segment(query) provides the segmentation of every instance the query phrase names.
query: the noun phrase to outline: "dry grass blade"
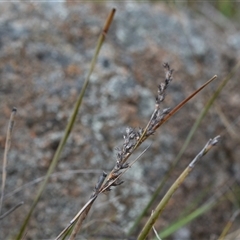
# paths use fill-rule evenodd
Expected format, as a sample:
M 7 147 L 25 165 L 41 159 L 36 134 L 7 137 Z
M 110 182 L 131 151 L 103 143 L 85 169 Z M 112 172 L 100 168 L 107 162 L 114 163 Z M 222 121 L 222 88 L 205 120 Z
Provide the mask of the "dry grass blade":
M 161 239 L 158 235 L 157 231 L 155 230 L 154 226 L 152 227 L 154 232 L 156 236 L 156 238 L 157 240 L 161 240 Z
M 2 182 L 1 191 L 0 208 L 0 215 L 1 213 L 2 205 L 4 196 L 4 192 L 5 188 L 7 174 L 6 170 L 7 164 L 7 155 L 10 148 L 11 142 L 11 137 L 14 124 L 14 118 L 16 114 L 17 110 L 15 107 L 14 107 L 11 114 L 7 130 L 7 132 L 5 146 L 3 162 L 2 173 Z
M 51 173 L 51 177 L 60 177 L 68 175 L 81 174 L 99 173 L 102 171 L 98 169 L 80 169 L 78 170 L 69 170 L 56 172 L 52 174 Z M 27 183 L 4 195 L 4 199 L 6 199 L 23 190 L 24 189 L 31 187 L 36 184 L 42 181 L 47 177 L 45 176 L 44 176 L 34 179 L 34 180 Z
M 226 236 L 230 229 L 237 216 L 239 216 L 240 212 L 240 209 L 238 209 L 232 216 L 231 218 L 226 225 L 223 230 L 219 238 L 218 239 L 218 240 L 222 240 L 227 239 Z
M 72 220 L 71 220 L 69 225 L 59 234 L 55 240 L 59 240 L 62 237 L 76 224 L 77 233 L 79 231 L 83 221 L 87 215 L 92 205 L 98 196 L 98 194 L 105 192 L 108 189 L 112 186 L 113 186 L 116 181 L 127 171 L 127 168 L 118 176 L 118 177 L 107 186 L 104 187 L 106 188 L 102 188 L 103 183 L 106 176 L 105 173 L 103 173 L 104 177 L 104 179 L 102 179 L 96 184 L 94 193 L 93 194 L 90 199 L 81 209 Z M 149 146 L 127 167 L 130 168 L 146 151 L 147 151 L 150 146 Z M 74 235 L 76 236 L 75 232 Z
M 225 127 L 226 131 L 228 132 L 231 137 L 239 142 L 240 142 L 240 135 L 239 137 L 238 131 L 235 127 L 230 121 L 226 115 L 222 110 L 220 104 L 215 104 L 215 108 L 217 113 L 219 116 L 221 120 L 221 121 Z
M 240 238 L 240 229 L 239 229 L 235 231 L 227 235 L 226 234 L 225 240 L 239 240 Z
M 178 178 L 170 188 L 158 205 L 152 216 L 149 219 L 143 228 L 138 237 L 138 240 L 145 240 L 150 231 L 152 227 L 164 209 L 170 199 L 174 193 L 179 187 L 183 182 L 185 179 L 193 169 L 197 163 L 212 147 L 216 145 L 219 139 L 219 135 L 216 138 L 210 139 L 204 147 L 191 162 L 188 166 Z
M 85 210 L 81 215 L 77 221 L 77 222 L 70 236 L 69 240 L 74 240 L 76 237 L 81 228 L 83 222 L 87 215 L 90 210 L 93 203 L 92 201 Z
M 92 204 L 95 200 L 97 197 L 96 195 L 95 197 L 91 198 L 82 208 L 76 216 L 71 220 L 69 225 L 57 236 L 55 240 L 59 240 L 62 236 L 64 236 L 65 233 L 69 231 L 76 222 L 86 209 L 88 209 L 89 206 L 92 205 Z
M 82 88 L 75 105 L 71 116 L 67 125 L 65 129 L 63 138 L 62 138 L 58 147 L 54 155 L 53 159 L 47 172 L 46 177 L 40 187 L 37 193 L 33 203 L 29 212 L 26 217 L 22 226 L 16 239 L 20 240 L 23 236 L 26 228 L 33 212 L 46 186 L 51 175 L 57 164 L 62 151 L 71 132 L 77 116 L 79 109 L 81 105 L 82 101 L 84 95 L 90 79 L 90 77 L 96 64 L 97 58 L 103 43 L 106 35 L 108 31 L 114 15 L 116 9 L 112 9 L 111 13 L 107 19 L 102 32 L 98 40 L 95 52 L 93 58 L 91 62 L 89 71 L 85 81 Z
M 161 240 L 161 239 L 158 234 L 154 226 L 152 226 L 152 228 L 154 232 L 155 236 L 156 234 L 156 238 L 157 240 Z M 153 215 L 153 210 L 152 213 Z
M 2 215 L 0 216 L 0 220 L 1 220 L 10 214 L 14 211 L 19 207 L 23 205 L 24 203 L 25 202 L 21 202 L 19 203 L 8 211 Z
M 154 128 L 156 129 L 162 125 L 164 123 L 170 118 L 178 111 L 191 99 L 196 95 L 210 83 L 217 78 L 217 75 L 215 75 L 209 80 L 193 93 L 183 101 L 179 104 L 165 116 L 161 122 L 159 122 L 159 124 Z

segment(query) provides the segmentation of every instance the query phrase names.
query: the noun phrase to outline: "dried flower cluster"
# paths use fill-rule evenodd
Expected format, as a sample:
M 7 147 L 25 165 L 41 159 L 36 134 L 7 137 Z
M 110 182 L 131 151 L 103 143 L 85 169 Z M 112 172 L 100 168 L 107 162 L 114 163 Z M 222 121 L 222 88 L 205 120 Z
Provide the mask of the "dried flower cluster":
M 153 134 L 156 128 L 155 128 L 160 121 L 164 118 L 164 116 L 170 112 L 170 108 L 168 108 L 161 110 L 160 107 L 161 102 L 163 102 L 165 98 L 166 93 L 165 92 L 169 84 L 172 80 L 173 69 L 171 69 L 168 63 L 164 63 L 163 66 L 165 69 L 166 73 L 165 78 L 165 82 L 162 83 L 158 85 L 158 94 L 156 98 L 156 102 L 155 109 L 149 122 L 146 134 L 146 136 Z
M 123 136 L 124 140 L 123 146 L 120 148 L 116 148 L 117 154 L 116 165 L 108 176 L 106 181 L 101 188 L 99 186 L 97 191 L 95 188 L 95 192 L 100 191 L 104 189 L 104 191 L 110 191 L 110 187 L 119 185 L 123 183 L 123 181 L 120 181 L 119 178 L 122 173 L 121 169 L 122 170 L 129 167 L 129 163 L 126 162 L 131 154 L 136 148 L 138 146 L 150 136 L 154 133 L 159 123 L 170 110 L 170 108 L 166 108 L 162 110 L 160 108 L 160 104 L 164 101 L 166 93 L 165 92 L 169 84 L 172 80 L 173 69 L 171 69 L 168 63 L 164 63 L 163 66 L 165 69 L 166 73 L 165 77 L 165 81 L 158 86 L 158 93 L 156 99 L 155 109 L 145 129 L 141 128 L 136 129 L 130 128 L 131 127 L 126 128 L 126 134 Z
M 165 82 L 160 84 L 159 83 L 158 90 L 158 94 L 156 98 L 156 103 L 158 109 L 160 104 L 160 103 L 164 101 L 165 97 L 165 91 L 167 88 L 169 84 L 172 80 L 172 77 L 173 69 L 170 69 L 170 67 L 168 63 L 164 63 L 163 66 L 165 69 L 166 73 L 165 78 Z
M 137 142 L 140 138 L 143 133 L 143 129 L 141 128 L 140 128 L 137 130 L 129 127 L 127 128 L 126 129 L 126 135 L 123 136 L 124 140 L 124 144 L 123 144 L 122 148 L 116 148 L 117 152 L 117 158 L 116 165 L 114 169 L 117 170 L 123 169 L 128 167 L 128 165 L 129 164 L 125 163 L 126 156 L 127 158 L 129 153 L 130 154 L 133 150 Z

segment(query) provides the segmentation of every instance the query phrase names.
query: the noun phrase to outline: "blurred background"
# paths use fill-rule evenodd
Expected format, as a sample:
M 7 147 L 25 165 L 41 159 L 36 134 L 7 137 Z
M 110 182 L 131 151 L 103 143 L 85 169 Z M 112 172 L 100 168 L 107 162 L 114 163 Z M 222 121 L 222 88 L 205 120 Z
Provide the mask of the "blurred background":
M 215 74 L 219 77 L 192 100 L 143 144 L 138 154 L 148 145 L 153 144 L 134 166 L 123 176 L 124 184 L 114 189 L 108 194 L 100 196 L 86 220 L 80 239 L 126 239 L 126 234 L 178 154 L 196 119 L 220 84 L 239 61 L 240 47 L 240 4 L 233 1 L 167 1 L 123 1 L 109 2 L 73 1 L 49 2 L 32 2 L 0 3 L 0 154 L 2 159 L 8 122 L 13 107 L 17 107 L 18 111 L 16 116 L 11 148 L 8 156 L 7 179 L 2 214 L 21 201 L 26 203 L 0 222 L 0 239 L 11 239 L 17 232 L 32 203 L 40 182 L 46 173 L 86 76 L 99 34 L 110 10 L 115 7 L 117 11 L 111 27 L 99 57 L 73 131 L 56 169 L 32 217 L 25 239 L 52 239 L 58 235 L 90 197 L 99 176 L 103 170 L 109 173 L 116 161 L 115 148 L 122 145 L 126 127 L 145 127 L 154 109 L 158 83 L 164 81 L 165 75 L 162 64 L 167 61 L 174 70 L 173 81 L 168 89 L 163 108 L 175 106 Z M 158 198 L 158 202 L 169 187 L 210 138 L 221 135 L 221 141 L 197 166 L 174 196 L 155 226 L 157 231 L 161 231 L 182 216 L 183 212 L 195 203 L 195 208 L 204 203 L 221 190 L 230 192 L 223 200 L 212 209 L 174 233 L 166 239 L 217 239 L 228 221 L 239 206 L 240 197 L 237 185 L 240 179 L 239 144 L 240 116 L 239 111 L 240 93 L 239 69 L 233 75 L 201 123 L 186 150 Z M 238 230 L 240 217 L 237 217 L 230 231 Z M 235 181 L 234 190 L 231 184 L 226 188 L 225 182 Z M 144 218 L 136 233 L 138 233 L 147 218 Z M 133 233 L 132 239 L 136 239 L 137 234 Z

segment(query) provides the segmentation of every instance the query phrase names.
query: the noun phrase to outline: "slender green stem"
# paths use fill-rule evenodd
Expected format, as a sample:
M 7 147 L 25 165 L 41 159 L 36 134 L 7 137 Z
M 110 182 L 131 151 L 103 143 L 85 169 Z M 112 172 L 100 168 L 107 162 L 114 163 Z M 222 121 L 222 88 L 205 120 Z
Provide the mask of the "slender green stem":
M 73 110 L 72 114 L 66 127 L 64 133 L 64 135 L 55 153 L 52 161 L 43 182 L 40 187 L 35 198 L 30 210 L 26 217 L 17 237 L 18 240 L 22 239 L 24 233 L 32 214 L 46 186 L 51 175 L 57 164 L 62 151 L 70 134 L 77 116 L 79 109 L 81 105 L 82 101 L 84 95 L 94 68 L 102 45 L 109 28 L 115 12 L 115 9 L 113 9 L 107 20 L 105 24 L 102 32 L 98 40 L 97 45 L 93 59 L 92 59 L 89 71 L 78 98 Z
M 165 208 L 168 202 L 172 196 L 192 170 L 200 159 L 201 158 L 218 142 L 219 136 L 218 136 L 213 139 L 210 139 L 208 142 L 200 152 L 191 162 L 169 189 L 163 198 L 158 205 L 151 217 L 150 217 L 140 233 L 137 239 L 142 240 L 146 239 L 146 238 L 152 227 Z
M 171 234 L 187 224 L 191 222 L 199 216 L 201 215 L 210 209 L 218 203 L 216 198 L 215 201 L 210 201 L 205 204 L 202 206 L 198 208 L 194 211 L 179 221 L 174 224 L 170 227 L 165 230 L 161 231 L 159 235 L 160 235 L 161 238 L 165 238 L 169 236 Z

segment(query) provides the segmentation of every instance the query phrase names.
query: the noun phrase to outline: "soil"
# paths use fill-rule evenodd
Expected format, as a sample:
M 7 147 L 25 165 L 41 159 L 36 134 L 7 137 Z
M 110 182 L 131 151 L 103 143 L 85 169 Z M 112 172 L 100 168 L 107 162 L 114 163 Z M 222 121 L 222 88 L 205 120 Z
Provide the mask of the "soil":
M 100 4 L 95 3 L 66 1 L 59 3 L 48 2 L 40 3 L 1 3 L 0 17 L 0 154 L 3 158 L 7 127 L 12 108 L 16 107 L 17 111 L 8 159 L 7 170 L 7 179 L 1 215 L 23 200 L 23 205 L 1 220 L 0 229 L 0 239 L 12 239 L 19 230 L 33 202 L 40 184 L 50 165 L 89 69 L 99 35 L 106 18 L 113 6 L 118 10 L 99 56 L 73 130 L 52 176 L 33 214 L 24 239 L 53 239 L 64 229 L 79 210 L 88 200 L 102 171 L 108 172 L 114 167 L 116 160 L 116 147 L 122 147 L 126 127 L 145 127 L 154 109 L 157 86 L 165 79 L 163 63 L 167 61 L 174 70 L 173 80 L 167 90 L 167 94 L 162 108 L 174 107 L 214 75 L 218 75 L 217 79 L 201 92 L 145 142 L 134 156 L 138 156 L 147 146 L 152 145 L 134 166 L 121 178 L 125 182 L 107 194 L 100 195 L 86 219 L 79 239 L 136 239 L 141 227 L 151 213 L 143 219 L 141 225 L 132 236 L 127 238 L 126 234 L 178 154 L 194 123 L 214 92 L 239 61 L 240 47 L 240 27 L 232 21 L 224 18 L 217 10 L 211 9 L 208 3 L 202 3 L 195 9 L 166 5 L 162 3 L 137 3 L 129 1 L 122 3 L 105 2 Z M 181 217 L 184 212 L 194 210 L 221 192 L 228 191 L 227 197 L 205 214 L 192 221 L 167 238 L 177 240 L 217 239 L 239 204 L 238 186 L 240 178 L 239 145 L 240 116 L 239 111 L 240 93 L 239 69 L 224 88 L 196 131 L 187 148 L 156 201 L 154 207 L 174 181 L 207 142 L 209 138 L 221 135 L 221 141 L 200 162 L 172 198 L 162 215 L 156 223 L 155 228 L 159 232 Z M 230 231 L 237 230 L 240 223 L 240 217 L 237 217 Z M 206 14 L 205 9 L 212 10 L 211 15 Z M 152 231 L 149 237 L 155 236 Z

